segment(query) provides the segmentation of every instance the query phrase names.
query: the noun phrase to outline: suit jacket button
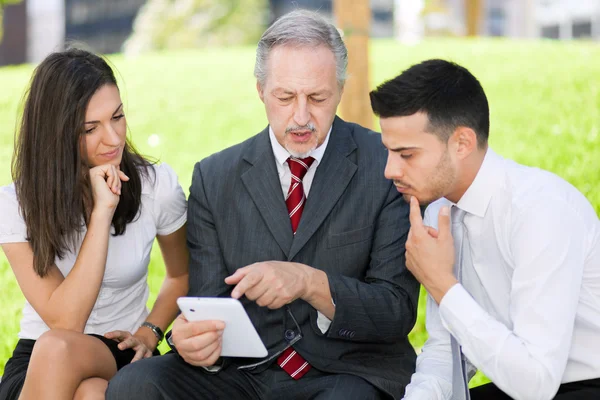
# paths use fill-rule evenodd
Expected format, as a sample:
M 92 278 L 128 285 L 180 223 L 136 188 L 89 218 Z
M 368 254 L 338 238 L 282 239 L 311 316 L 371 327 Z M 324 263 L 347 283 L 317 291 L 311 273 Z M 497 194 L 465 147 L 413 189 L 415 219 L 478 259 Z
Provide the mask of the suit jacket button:
M 341 336 L 345 336 L 347 332 L 347 330 L 345 329 L 340 329 L 338 333 Z
M 296 335 L 294 331 L 290 329 L 289 329 L 287 330 L 286 330 L 284 334 L 285 334 L 285 339 L 289 341 L 293 340 L 294 339 Z
M 352 338 L 355 336 L 355 331 L 352 331 L 349 333 L 349 337 Z

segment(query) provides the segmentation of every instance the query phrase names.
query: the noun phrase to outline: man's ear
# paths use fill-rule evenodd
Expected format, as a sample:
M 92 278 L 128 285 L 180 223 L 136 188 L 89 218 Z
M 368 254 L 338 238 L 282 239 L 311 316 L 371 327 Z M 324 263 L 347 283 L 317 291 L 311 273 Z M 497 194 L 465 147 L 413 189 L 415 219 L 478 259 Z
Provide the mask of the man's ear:
M 262 88 L 258 80 L 257 80 L 256 84 L 256 88 L 260 98 L 263 103 L 264 103 L 264 93 Z
M 463 159 L 467 157 L 472 153 L 478 149 L 477 140 L 477 135 L 473 129 L 468 127 L 462 126 L 458 126 L 450 138 L 450 140 L 454 146 L 456 154 L 459 159 Z

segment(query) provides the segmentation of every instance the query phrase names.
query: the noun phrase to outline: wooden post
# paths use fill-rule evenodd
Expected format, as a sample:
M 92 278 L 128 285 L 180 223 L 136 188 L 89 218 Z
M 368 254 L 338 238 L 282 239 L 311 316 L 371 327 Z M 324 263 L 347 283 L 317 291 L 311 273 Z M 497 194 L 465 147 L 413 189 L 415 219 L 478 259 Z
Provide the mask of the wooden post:
M 368 128 L 372 128 L 373 118 L 369 96 L 369 53 L 368 49 L 371 17 L 370 0 L 333 0 L 333 9 L 337 27 L 343 32 L 343 38 L 348 50 L 348 78 L 345 84 L 343 97 L 339 109 L 341 117 L 348 121 L 357 123 Z
M 465 12 L 466 20 L 467 36 L 475 36 L 479 35 L 480 31 L 482 15 L 482 0 L 465 0 Z

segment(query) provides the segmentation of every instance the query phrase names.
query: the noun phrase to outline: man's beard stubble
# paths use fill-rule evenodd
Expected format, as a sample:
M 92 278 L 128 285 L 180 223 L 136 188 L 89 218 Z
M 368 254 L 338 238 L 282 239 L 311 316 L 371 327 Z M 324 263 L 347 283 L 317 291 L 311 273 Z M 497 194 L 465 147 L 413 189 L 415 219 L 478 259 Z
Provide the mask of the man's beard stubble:
M 304 152 L 300 153 L 289 147 L 292 146 L 285 146 L 286 150 L 290 153 L 290 155 L 296 158 L 305 158 L 309 156 L 318 146 L 319 140 L 318 136 L 316 135 L 317 131 L 315 126 L 310 122 L 303 126 L 296 125 L 290 126 L 286 128 L 285 135 L 293 135 L 295 131 L 310 130 L 312 136 L 314 134 L 315 141 L 314 145 L 308 150 Z

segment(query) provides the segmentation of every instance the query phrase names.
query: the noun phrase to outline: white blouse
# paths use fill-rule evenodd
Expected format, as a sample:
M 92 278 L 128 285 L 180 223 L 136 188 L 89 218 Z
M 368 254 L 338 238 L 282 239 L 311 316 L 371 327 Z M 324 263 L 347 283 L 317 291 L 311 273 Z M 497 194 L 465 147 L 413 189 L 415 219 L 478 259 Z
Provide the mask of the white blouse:
M 147 281 L 148 267 L 152 246 L 157 235 L 167 235 L 173 233 L 185 224 L 187 216 L 187 202 L 175 172 L 166 164 L 151 166 L 156 174 L 149 173 L 150 179 L 142 178 L 141 212 L 135 220 L 127 225 L 123 235 L 109 237 L 106 267 L 99 294 L 85 327 L 84 333 L 102 334 L 114 330 L 125 330 L 134 333 L 148 315 L 146 304 L 149 293 Z M 0 244 L 7 243 L 26 242 L 26 227 L 19 210 L 14 184 L 0 187 Z M 36 339 L 49 329 L 27 300 L 23 309 L 19 338 Z M 73 267 L 85 234 L 85 230 L 79 237 L 76 252 L 67 252 L 62 260 L 56 258 L 56 265 L 66 277 Z

